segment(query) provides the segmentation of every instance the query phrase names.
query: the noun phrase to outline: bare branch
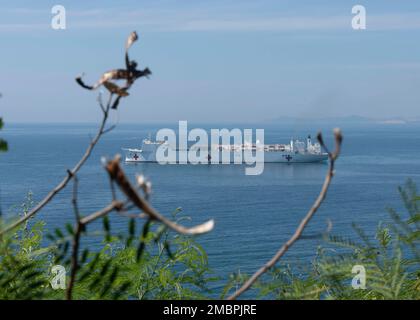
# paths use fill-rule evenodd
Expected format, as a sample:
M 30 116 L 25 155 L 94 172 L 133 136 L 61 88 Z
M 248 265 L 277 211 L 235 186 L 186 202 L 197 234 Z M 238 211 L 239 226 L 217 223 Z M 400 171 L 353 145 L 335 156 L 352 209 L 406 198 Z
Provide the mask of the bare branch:
M 328 151 L 329 162 L 329 167 L 320 193 L 314 203 L 300 223 L 294 234 L 292 236 L 276 253 L 270 260 L 259 269 L 237 290 L 230 296 L 229 295 L 228 300 L 233 300 L 237 298 L 251 287 L 258 279 L 262 275 L 272 268 L 289 249 L 301 236 L 302 233 L 307 225 L 322 203 L 325 198 L 334 174 L 334 164 L 341 151 L 342 135 L 339 129 L 334 129 L 335 143 L 335 151 L 332 153 Z M 318 133 L 318 140 L 324 149 L 328 150 L 323 141 L 321 133 Z
M 25 216 L 12 223 L 0 231 L 0 236 L 13 229 L 32 217 L 54 198 L 55 195 L 65 188 L 68 183 L 80 169 L 91 155 L 92 151 L 102 135 L 114 129 L 115 125 L 106 129 L 106 124 L 110 109 L 116 109 L 119 103 L 121 98 L 129 95 L 128 90 L 135 81 L 142 77 L 148 77 L 152 72 L 147 68 L 143 70 L 136 70 L 137 63 L 129 59 L 128 55 L 128 51 L 132 44 L 139 39 L 136 32 L 132 32 L 127 39 L 126 46 L 125 60 L 127 69 L 118 69 L 105 72 L 99 81 L 93 86 L 85 85 L 82 79 L 83 75 L 76 77 L 76 82 L 84 88 L 91 90 L 95 89 L 102 85 L 109 91 L 109 99 L 105 107 L 102 100 L 102 96 L 100 93 L 97 100 L 103 113 L 103 117 L 96 135 L 91 142 L 82 157 L 72 170 L 68 170 L 68 175 L 54 188 L 48 193 L 46 197 L 42 200 Z M 108 81 L 112 79 L 116 80 L 123 79 L 127 80 L 125 86 L 121 88 L 115 84 Z M 113 101 L 114 93 L 117 97 Z
M 111 131 L 116 128 L 116 125 L 113 125 L 107 128 L 102 131 L 102 134 L 105 134 Z
M 80 222 L 81 225 L 86 225 L 97 219 L 106 215 L 115 210 L 120 211 L 123 207 L 124 203 L 120 201 L 113 201 L 111 204 L 104 208 L 81 219 Z
M 80 220 L 80 214 L 78 204 L 78 179 L 76 174 L 74 174 L 73 181 L 73 192 L 72 203 L 75 216 L 77 220 Z
M 82 231 L 84 230 L 86 225 L 92 222 L 97 219 L 106 215 L 115 210 L 119 211 L 123 207 L 123 203 L 119 201 L 113 201 L 110 205 L 90 215 L 80 219 L 80 216 L 77 216 L 77 220 L 75 229 L 74 234 L 72 247 L 71 266 L 71 271 L 69 284 L 67 288 L 66 295 L 67 300 L 72 300 L 72 292 L 75 282 L 77 272 L 79 267 L 78 263 L 78 259 L 80 244 L 80 239 Z
M 102 98 L 102 94 L 100 91 L 97 98 L 97 100 L 102 111 L 104 114 L 106 111 L 106 109 L 103 103 Z
M 66 187 L 70 180 L 72 180 L 76 174 L 84 164 L 90 156 L 94 148 L 104 133 L 104 129 L 107 121 L 111 104 L 111 94 L 110 99 L 107 105 L 100 125 L 98 129 L 97 133 L 93 139 L 90 143 L 84 154 L 77 164 L 72 169 L 67 171 L 68 173 L 60 183 L 48 193 L 46 197 L 42 200 L 26 215 L 11 224 L 0 231 L 0 236 L 13 229 L 26 221 L 32 217 L 54 198 L 56 194 Z

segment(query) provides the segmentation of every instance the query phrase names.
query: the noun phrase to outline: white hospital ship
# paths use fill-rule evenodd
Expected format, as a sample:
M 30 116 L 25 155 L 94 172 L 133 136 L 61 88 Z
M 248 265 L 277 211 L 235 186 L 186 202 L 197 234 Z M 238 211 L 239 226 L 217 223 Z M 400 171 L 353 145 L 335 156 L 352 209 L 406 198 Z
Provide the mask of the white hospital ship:
M 137 162 L 158 162 L 156 158 L 156 154 L 159 147 L 167 148 L 176 151 L 177 159 L 188 159 L 188 152 L 192 151 L 197 152 L 199 148 L 201 152 L 205 152 L 202 163 L 215 163 L 212 159 L 212 155 L 214 156 L 217 151 L 219 154 L 219 163 L 226 163 L 221 160 L 228 158 L 228 163 L 241 163 L 244 158 L 244 152 L 251 151 L 254 155 L 256 151 L 263 151 L 264 155 L 263 162 L 268 163 L 304 163 L 321 162 L 327 160 L 328 154 L 322 151 L 319 142 L 313 143 L 309 135 L 305 141 L 300 141 L 296 139 L 291 139 L 289 144 L 271 144 L 265 145 L 257 143 L 233 144 L 226 145 L 222 144 L 215 144 L 208 146 L 199 146 L 195 145 L 192 147 L 184 150 L 174 149 L 165 141 L 153 141 L 149 138 L 143 140 L 142 145 L 140 149 L 134 148 L 122 148 L 126 152 L 125 161 L 130 163 Z M 228 157 L 223 158 L 223 153 L 228 154 Z M 176 164 L 179 160 L 171 162 Z

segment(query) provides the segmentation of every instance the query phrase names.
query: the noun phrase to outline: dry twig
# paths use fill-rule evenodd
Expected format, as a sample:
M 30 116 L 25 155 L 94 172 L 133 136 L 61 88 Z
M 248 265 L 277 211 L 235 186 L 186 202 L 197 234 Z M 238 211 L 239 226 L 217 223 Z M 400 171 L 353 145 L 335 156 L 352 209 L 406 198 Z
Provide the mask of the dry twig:
M 102 102 L 102 97 L 99 93 L 98 102 L 103 114 L 102 120 L 95 136 L 91 141 L 88 147 L 80 160 L 71 170 L 67 170 L 67 174 L 58 185 L 51 190 L 37 205 L 24 216 L 4 228 L 5 229 L 0 230 L 0 237 L 11 230 L 30 219 L 54 198 L 56 194 L 66 187 L 69 182 L 74 178 L 76 174 L 85 163 L 90 156 L 94 148 L 102 136 L 115 128 L 115 125 L 106 128 L 107 120 L 109 116 L 110 109 L 116 109 L 120 101 L 121 97 L 128 95 L 128 90 L 135 81 L 140 77 L 147 76 L 151 74 L 150 70 L 147 68 L 144 70 L 136 70 L 137 63 L 129 59 L 128 54 L 128 50 L 131 46 L 138 38 L 136 32 L 132 32 L 127 39 L 126 46 L 125 59 L 126 69 L 122 69 L 114 70 L 101 80 L 98 85 L 94 87 L 86 86 L 79 76 L 75 80 L 83 87 L 91 90 L 99 87 L 102 83 L 109 91 L 109 99 L 106 105 Z M 108 81 L 111 79 L 125 79 L 126 83 L 124 87 L 120 88 Z M 113 99 L 115 93 L 117 96 Z
M 191 228 L 187 228 L 172 221 L 167 219 L 154 209 L 137 191 L 131 184 L 125 175 L 119 163 L 121 158 L 117 155 L 114 159 L 107 162 L 105 168 L 110 177 L 111 184 L 116 183 L 124 194 L 127 196 L 128 200 L 123 202 L 116 200 L 114 191 L 113 193 L 113 201 L 107 206 L 98 211 L 91 214 L 85 217 L 80 217 L 77 205 L 77 180 L 75 180 L 75 185 L 73 191 L 73 203 L 76 220 L 73 237 L 71 261 L 70 281 L 66 293 L 67 300 L 72 300 L 72 293 L 76 279 L 76 275 L 79 268 L 78 261 L 81 234 L 85 229 L 86 225 L 100 218 L 105 216 L 114 211 L 120 213 L 126 210 L 133 204 L 135 208 L 140 209 L 140 214 L 130 217 L 141 218 L 147 218 L 148 224 L 152 219 L 181 234 L 190 235 L 196 235 L 204 233 L 213 229 L 214 221 L 210 220 L 205 223 Z
M 90 156 L 94 148 L 100 139 L 102 135 L 106 132 L 106 125 L 109 114 L 110 109 L 112 105 L 112 94 L 110 94 L 110 99 L 107 105 L 103 110 L 103 117 L 101 123 L 97 132 L 95 136 L 91 141 L 88 147 L 82 157 L 76 165 L 71 170 L 67 170 L 67 174 L 59 184 L 49 192 L 45 198 L 40 201 L 37 205 L 24 216 L 9 225 L 0 231 L 0 236 L 13 229 L 26 221 L 32 217 L 54 198 L 54 196 L 67 186 L 67 185 L 74 177 Z
M 334 174 L 334 164 L 339 155 L 341 150 L 342 136 L 340 129 L 334 129 L 335 143 L 335 152 L 330 152 L 324 143 L 321 133 L 318 133 L 318 140 L 323 148 L 328 152 L 329 162 L 329 168 L 327 173 L 320 193 L 314 203 L 300 223 L 294 234 L 292 236 L 276 253 L 270 260 L 259 269 L 238 289 L 234 293 L 228 297 L 228 300 L 233 300 L 237 298 L 251 287 L 259 278 L 261 276 L 274 266 L 296 241 L 300 238 L 303 231 L 320 206 L 325 198 Z
M 212 219 L 200 225 L 190 228 L 185 227 L 177 224 L 163 216 L 156 210 L 144 199 L 141 196 L 131 184 L 125 175 L 120 165 L 120 157 L 116 156 L 113 160 L 108 161 L 105 168 L 110 176 L 111 180 L 117 184 L 121 190 L 135 206 L 143 212 L 150 218 L 159 222 L 165 225 L 171 229 L 181 234 L 190 235 L 196 235 L 205 233 L 211 231 L 214 226 L 214 220 Z

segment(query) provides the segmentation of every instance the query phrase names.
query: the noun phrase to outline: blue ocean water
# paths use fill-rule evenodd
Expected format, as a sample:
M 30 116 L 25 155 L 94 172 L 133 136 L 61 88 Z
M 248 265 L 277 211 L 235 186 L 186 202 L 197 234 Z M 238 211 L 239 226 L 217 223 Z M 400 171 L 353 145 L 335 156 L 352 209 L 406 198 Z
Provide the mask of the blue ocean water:
M 167 216 L 180 206 L 196 225 L 213 217 L 216 223 L 214 231 L 198 238 L 198 242 L 207 250 L 211 267 L 215 273 L 225 279 L 231 272 L 238 271 L 251 273 L 271 257 L 281 244 L 288 239 L 320 191 L 328 164 L 271 164 L 266 164 L 261 176 L 245 176 L 244 165 L 168 165 L 150 164 L 124 165 L 124 169 L 133 180 L 136 173 L 144 173 L 153 183 L 152 205 Z M 374 231 L 379 221 L 389 219 L 385 207 L 392 207 L 402 211 L 402 205 L 396 188 L 410 178 L 420 183 L 420 125 L 346 124 L 342 126 L 344 137 L 343 152 L 336 166 L 336 175 L 326 200 L 306 230 L 305 235 L 318 234 L 326 229 L 328 219 L 333 223 L 332 233 L 353 237 L 352 221 L 358 223 L 369 233 Z M 67 169 L 72 167 L 83 153 L 90 139 L 95 134 L 96 124 L 8 124 L 1 134 L 10 144 L 9 152 L 0 154 L 0 183 L 1 205 L 3 212 L 11 214 L 16 211 L 13 207 L 22 203 L 28 191 L 32 191 L 34 200 L 40 200 L 62 179 Z M 101 155 L 110 157 L 121 152 L 121 147 L 140 147 L 141 139 L 163 127 L 176 128 L 176 124 L 122 124 L 103 138 L 79 174 L 80 196 L 79 201 L 82 212 L 86 214 L 98 210 L 111 199 L 107 176 L 100 163 Z M 265 128 L 265 143 L 287 143 L 291 136 L 305 138 L 307 134 L 315 135 L 317 129 L 322 128 L 326 142 L 331 144 L 332 124 L 266 123 L 253 125 L 193 125 L 206 128 Z M 44 219 L 49 229 L 60 226 L 66 221 L 73 222 L 71 187 L 64 190 L 38 214 L 38 218 Z M 305 264 L 313 257 L 322 240 L 309 238 L 298 242 L 286 256 L 286 260 L 296 263 Z M 113 219 L 112 230 L 126 230 L 127 219 L 121 217 Z M 92 239 L 90 244 L 94 245 L 99 239 Z

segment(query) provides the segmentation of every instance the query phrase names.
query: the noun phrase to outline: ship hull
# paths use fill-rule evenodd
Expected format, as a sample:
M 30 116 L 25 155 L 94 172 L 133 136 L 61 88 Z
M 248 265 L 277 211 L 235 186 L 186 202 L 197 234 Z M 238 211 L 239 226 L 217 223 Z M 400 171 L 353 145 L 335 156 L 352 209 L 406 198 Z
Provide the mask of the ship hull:
M 277 152 L 264 152 L 264 160 L 253 157 L 254 162 L 275 163 L 311 163 L 324 161 L 328 159 L 328 155 L 324 153 L 315 154 L 311 153 L 278 152 Z M 208 154 L 202 157 L 201 164 L 224 164 L 245 163 L 245 157 L 243 152 L 227 152 L 224 159 L 221 152 L 219 152 L 218 161 L 216 159 L 214 153 L 212 158 L 208 159 Z M 136 153 L 136 157 L 127 156 L 124 160 L 128 163 L 157 162 L 155 152 L 140 152 Z M 178 151 L 176 161 L 171 161 L 167 162 L 175 164 L 180 162 L 185 163 L 185 160 L 179 160 L 182 159 L 187 159 L 187 163 L 189 163 L 188 158 L 188 151 Z

